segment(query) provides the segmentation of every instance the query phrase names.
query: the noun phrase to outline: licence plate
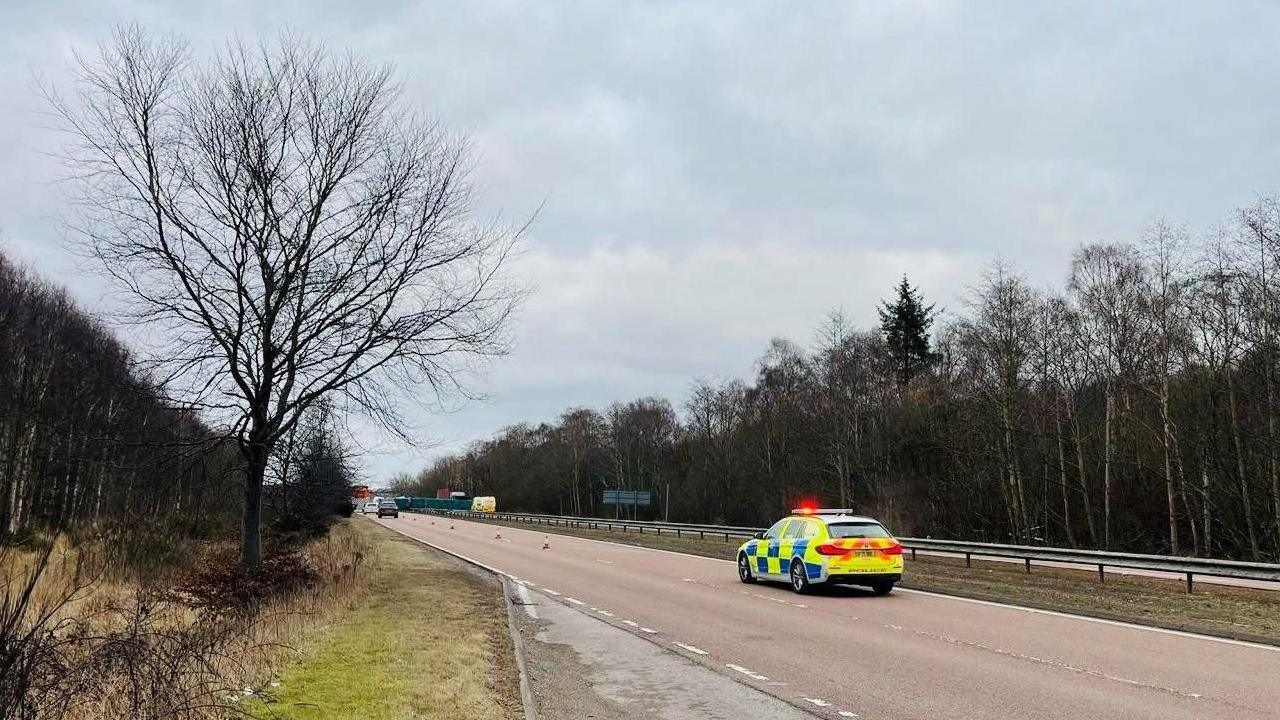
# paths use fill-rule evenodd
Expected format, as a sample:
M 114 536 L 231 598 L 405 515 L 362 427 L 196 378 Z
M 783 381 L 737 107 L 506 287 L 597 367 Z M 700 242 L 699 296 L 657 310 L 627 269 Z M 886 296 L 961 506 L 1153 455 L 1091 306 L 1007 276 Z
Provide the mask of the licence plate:
M 859 550 L 854 553 L 854 556 L 858 558 L 870 558 L 875 555 L 875 551 L 869 550 Z

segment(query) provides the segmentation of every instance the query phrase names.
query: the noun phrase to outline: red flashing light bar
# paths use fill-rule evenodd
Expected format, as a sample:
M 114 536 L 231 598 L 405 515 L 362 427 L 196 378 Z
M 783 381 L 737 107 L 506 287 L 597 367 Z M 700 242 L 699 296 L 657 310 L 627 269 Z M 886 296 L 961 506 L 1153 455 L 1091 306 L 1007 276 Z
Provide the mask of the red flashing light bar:
M 806 515 L 851 515 L 854 510 L 846 508 L 820 508 L 802 507 L 793 510 L 793 514 Z

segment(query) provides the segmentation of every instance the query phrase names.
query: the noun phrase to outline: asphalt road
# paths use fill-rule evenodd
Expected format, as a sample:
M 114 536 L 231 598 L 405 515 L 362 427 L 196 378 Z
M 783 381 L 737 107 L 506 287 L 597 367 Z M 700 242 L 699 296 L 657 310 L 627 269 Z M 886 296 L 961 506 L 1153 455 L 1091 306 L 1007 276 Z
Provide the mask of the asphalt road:
M 408 514 L 379 523 L 516 577 L 547 600 L 571 606 L 822 717 L 879 719 L 1089 719 L 1109 718 L 1177 720 L 1280 718 L 1280 648 L 1270 647 L 902 590 L 883 598 L 848 587 L 800 597 L 779 585 L 741 585 L 730 562 L 565 536 L 549 535 L 550 549 L 543 549 L 544 533 L 454 520 Z

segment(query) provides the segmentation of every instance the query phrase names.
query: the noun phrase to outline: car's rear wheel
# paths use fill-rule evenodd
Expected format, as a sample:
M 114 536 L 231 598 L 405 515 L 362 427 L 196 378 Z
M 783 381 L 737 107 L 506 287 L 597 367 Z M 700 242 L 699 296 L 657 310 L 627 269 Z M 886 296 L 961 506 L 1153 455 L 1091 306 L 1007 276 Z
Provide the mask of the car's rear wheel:
M 797 559 L 793 559 L 790 569 L 790 580 L 792 589 L 796 592 L 802 594 L 808 592 L 810 588 L 810 584 L 807 576 L 807 572 L 803 563 Z
M 744 553 L 740 553 L 737 562 L 739 578 L 741 582 L 750 584 L 756 581 L 752 573 L 748 556 Z
M 875 594 L 883 596 L 888 594 L 893 590 L 895 583 L 892 581 L 881 581 L 873 584 L 872 589 Z

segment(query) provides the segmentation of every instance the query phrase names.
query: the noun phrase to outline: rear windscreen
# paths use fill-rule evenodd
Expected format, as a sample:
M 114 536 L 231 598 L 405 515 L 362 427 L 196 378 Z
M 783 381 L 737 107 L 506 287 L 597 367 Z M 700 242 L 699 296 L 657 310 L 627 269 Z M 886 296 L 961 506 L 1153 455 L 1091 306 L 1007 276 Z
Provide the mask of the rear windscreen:
M 852 522 L 848 523 L 833 523 L 828 525 L 831 538 L 888 538 L 892 536 L 881 524 L 873 522 Z

